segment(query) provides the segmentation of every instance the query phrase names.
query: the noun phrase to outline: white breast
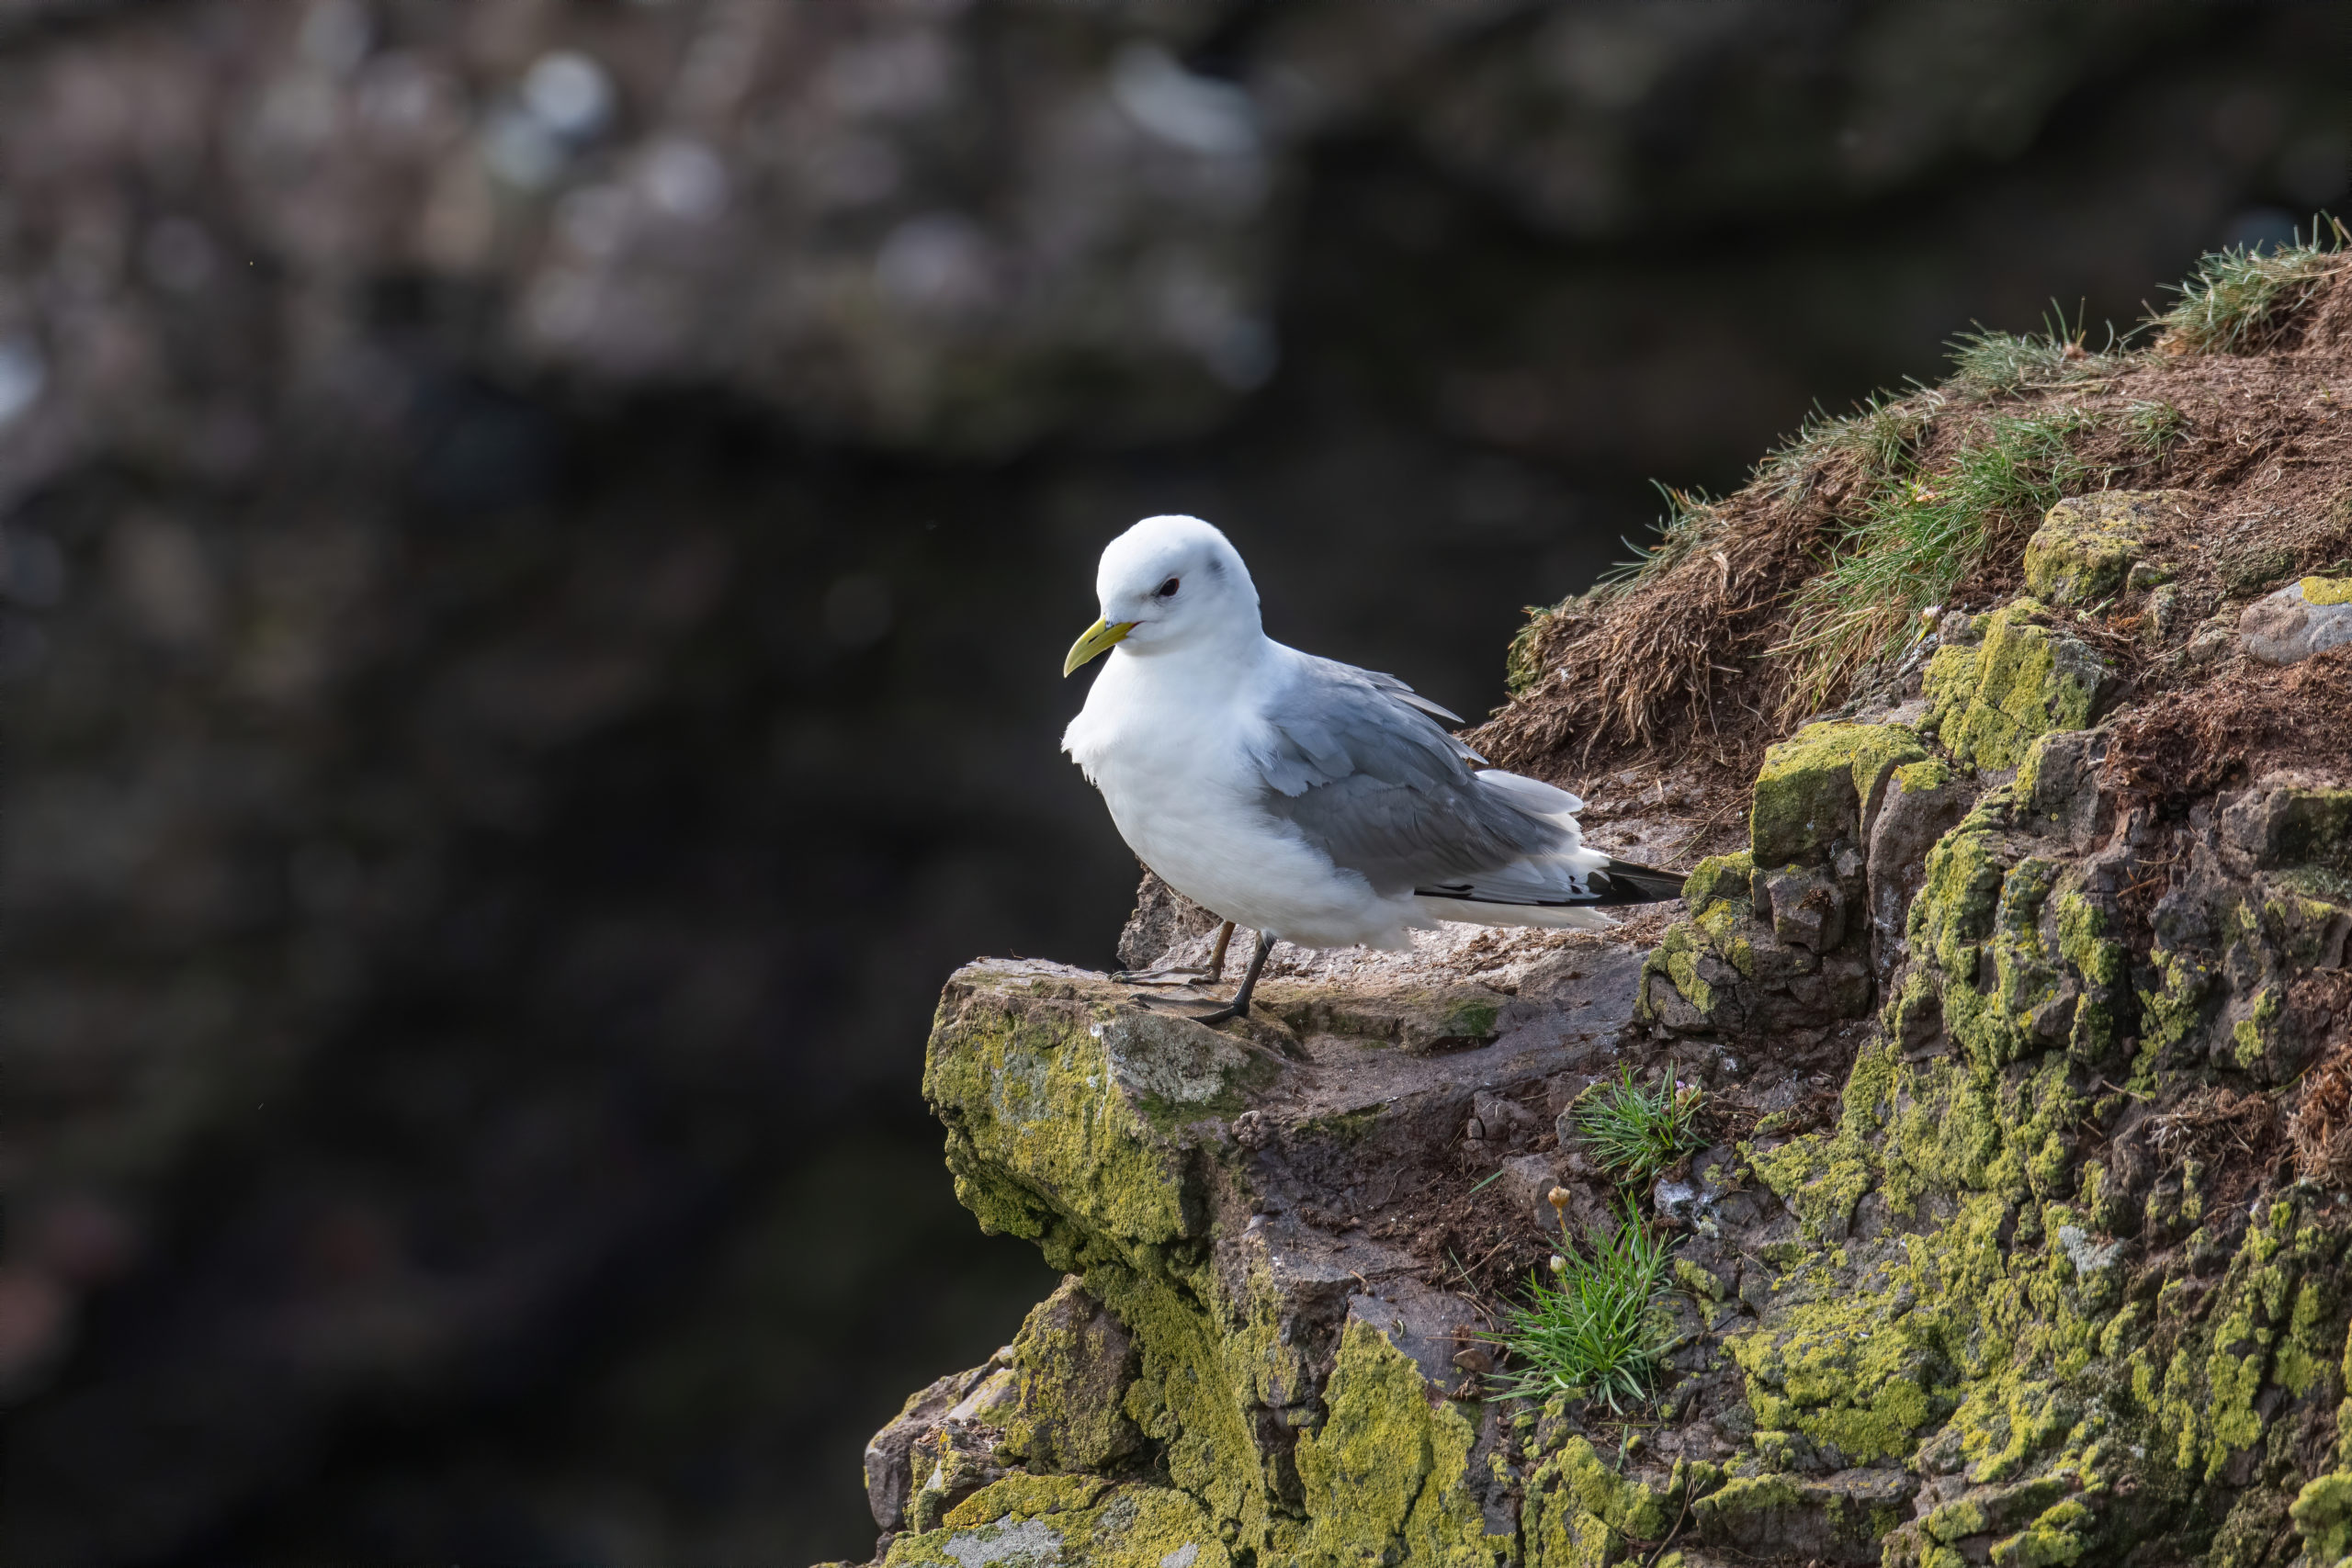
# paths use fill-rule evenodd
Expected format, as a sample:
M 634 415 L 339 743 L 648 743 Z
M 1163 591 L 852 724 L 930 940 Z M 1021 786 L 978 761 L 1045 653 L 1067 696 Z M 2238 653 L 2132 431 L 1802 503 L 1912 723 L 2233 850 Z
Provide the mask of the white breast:
M 1164 881 L 1221 917 L 1304 945 L 1404 944 L 1404 927 L 1427 921 L 1411 899 L 1381 899 L 1356 873 L 1341 871 L 1287 824 L 1263 810 L 1264 784 L 1248 751 L 1262 710 L 1249 681 L 1213 702 L 1164 678 L 1154 660 L 1114 655 L 1064 737 L 1064 747 L 1098 787 L 1124 840 Z

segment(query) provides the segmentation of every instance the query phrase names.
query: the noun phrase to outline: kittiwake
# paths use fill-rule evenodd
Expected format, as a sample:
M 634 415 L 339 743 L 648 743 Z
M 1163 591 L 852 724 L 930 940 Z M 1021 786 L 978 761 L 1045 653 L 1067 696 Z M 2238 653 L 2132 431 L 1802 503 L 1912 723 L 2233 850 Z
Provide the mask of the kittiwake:
M 1396 678 L 1295 650 L 1264 636 L 1256 589 L 1239 555 L 1218 529 L 1193 516 L 1161 515 L 1141 520 L 1103 550 L 1096 584 L 1102 616 L 1068 652 L 1065 676 L 1108 651 L 1110 655 L 1062 745 L 1101 793 L 1125 841 L 1163 881 L 1226 920 L 1256 931 L 1254 955 L 1236 997 L 1203 1021 L 1242 1016 L 1275 940 L 1313 947 L 1408 947 L 1408 931 L 1452 919 L 1492 926 L 1607 927 L 1603 907 L 1679 897 L 1684 879 L 1583 847 L 1576 817 L 1583 802 L 1561 788 L 1497 768 L 1436 721 L 1462 721 Z

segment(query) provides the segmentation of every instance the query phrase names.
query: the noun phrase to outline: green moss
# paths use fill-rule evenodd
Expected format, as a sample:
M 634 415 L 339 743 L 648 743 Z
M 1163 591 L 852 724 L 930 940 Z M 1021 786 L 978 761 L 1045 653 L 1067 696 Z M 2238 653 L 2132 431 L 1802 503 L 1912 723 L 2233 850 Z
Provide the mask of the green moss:
M 1136 1483 L 1113 1483 L 1097 1478 L 1013 1474 L 983 1489 L 953 1509 L 938 1529 L 898 1537 L 884 1561 L 888 1568 L 967 1568 L 983 1562 L 1011 1568 L 1074 1562 L 1095 1568 L 1163 1568 L 1178 1561 L 1192 1568 L 1227 1568 L 1232 1560 L 1214 1524 L 1193 1499 L 1173 1489 Z
M 1347 1325 L 1325 1394 L 1329 1416 L 1321 1429 L 1300 1438 L 1295 1459 L 1310 1522 L 1299 1561 L 1310 1563 L 1351 1563 L 1401 1550 L 1405 1562 L 1487 1565 L 1497 1554 L 1472 1492 L 1464 1483 L 1476 1433 L 1451 1402 L 1431 1403 L 1416 1363 L 1367 1324 L 1352 1319 Z
M 1129 1247 L 1163 1246 L 1204 1234 L 1207 1220 L 1174 1134 L 1193 1121 L 1240 1110 L 1242 1090 L 1279 1069 L 1216 1032 L 1180 1019 L 1136 1013 L 1097 1018 L 1083 1010 L 1033 1006 L 1015 1010 L 982 993 L 935 1029 L 922 1084 L 925 1097 L 950 1131 L 949 1163 L 958 1179 L 958 1196 L 990 1227 L 1037 1239 L 1056 1213 L 1099 1237 L 1118 1237 Z
M 1776 1148 L 1758 1150 L 1743 1144 L 1741 1150 L 1766 1186 L 1781 1196 L 1799 1216 L 1807 1241 L 1817 1243 L 1845 1235 L 1859 1200 L 1873 1186 L 1873 1171 L 1868 1158 L 1826 1134 L 1808 1134 Z
M 2216 988 L 2217 978 L 2210 965 L 2192 953 L 2158 948 L 2150 957 L 2161 981 L 2158 990 L 2140 989 L 2136 994 L 2142 1009 L 2142 1033 L 2144 1052 L 2159 1057 L 2179 1046 L 2201 1028 Z
M 1696 914 L 1720 900 L 1747 898 L 1750 875 L 1755 868 L 1752 853 L 1743 850 L 1734 854 L 1706 857 L 1699 862 L 1685 880 L 1683 896 L 1688 908 Z
M 1724 1280 L 1707 1269 L 1678 1258 L 1672 1264 L 1675 1279 L 1696 1298 L 1713 1303 L 1721 1303 L 1728 1295 L 1728 1288 Z
M 1122 1405 L 1133 1375 L 1128 1335 L 1073 1280 L 1069 1280 L 1031 1312 L 1012 1344 L 1019 1390 L 1015 1407 L 1004 1421 L 1003 1452 L 1037 1469 L 1069 1472 L 1110 1469 L 1140 1450 L 1142 1438 Z
M 1917 1434 L 1951 1409 L 1950 1359 L 1941 1342 L 1950 1309 L 1922 1292 L 1920 1269 L 1900 1252 L 1871 1262 L 1840 1262 L 1838 1254 L 1814 1254 L 1776 1285 L 1770 1307 L 1756 1330 L 1726 1337 L 1725 1347 L 1747 1376 L 1749 1404 L 1760 1427 L 1798 1431 L 1847 1464 L 1864 1464 L 1913 1452 Z
M 1702 1014 L 1713 1012 L 1716 1001 L 1711 986 L 1698 975 L 1699 957 L 1703 950 L 1698 929 L 1690 923 L 1679 923 L 1668 930 L 1659 946 L 1645 962 L 1645 981 L 1650 975 L 1662 975 L 1690 1004 Z
M 2284 998 L 2278 987 L 2267 986 L 2258 990 L 2247 1017 L 2233 1024 L 2232 1033 L 2237 1065 L 2243 1068 L 2253 1069 L 2262 1065 L 2277 1047 L 2277 1026 L 2284 1011 Z
M 2290 1507 L 2290 1517 L 2296 1530 L 2305 1540 L 2310 1560 L 2316 1564 L 2332 1564 L 2352 1553 L 2352 1473 L 2337 1472 L 2317 1477 L 2303 1486 Z
M 2110 491 L 2061 501 L 2051 509 L 2025 548 L 2024 571 L 2028 591 L 2039 599 L 2056 605 L 2088 604 L 2115 596 L 2123 588 L 2129 570 L 2143 555 L 2143 533 L 2164 498 L 2143 492 Z
M 2107 690 L 2110 673 L 2104 660 L 2081 642 L 2043 624 L 2049 612 L 2039 602 L 2025 597 L 1988 615 L 1982 642 L 1972 648 L 1944 648 L 1931 660 L 1924 680 L 1930 712 L 1928 721 L 1957 759 L 1986 769 L 2018 766 L 2032 740 L 2047 733 L 2088 728 Z
M 1950 768 L 1939 760 L 1929 758 L 1924 761 L 1905 764 L 1894 770 L 1893 776 L 1908 795 L 1931 793 L 1945 786 L 1953 776 Z
M 1902 726 L 1824 723 L 1806 726 L 1792 738 L 1770 747 L 1755 784 L 1750 821 L 1752 865 L 1817 864 L 1826 860 L 1835 841 L 1858 840 L 1860 823 L 1890 773 L 1898 766 L 1925 761 L 1928 755 L 1915 733 Z
M 2261 1400 L 2267 1384 L 2322 1393 L 2338 1326 L 2330 1294 L 2334 1265 L 2342 1239 L 2323 1227 L 2304 1224 L 2298 1201 L 2280 1201 L 2249 1226 L 2219 1287 L 2197 1310 L 2197 1331 L 2160 1360 L 2150 1347 L 2132 1354 L 2135 1394 L 2151 1413 L 2173 1464 L 2194 1480 L 2215 1481 L 2238 1453 L 2262 1446 L 2271 1424 Z M 2316 1281 L 2317 1291 L 2306 1297 L 2304 1282 Z M 2167 1301 L 2159 1296 L 2160 1319 Z
M 2089 1509 L 2081 1501 L 2070 1498 L 2054 1505 L 2024 1531 L 1995 1543 L 1989 1552 L 1996 1568 L 2051 1568 L 2078 1561 L 2089 1548 L 2088 1537 L 2095 1521 Z

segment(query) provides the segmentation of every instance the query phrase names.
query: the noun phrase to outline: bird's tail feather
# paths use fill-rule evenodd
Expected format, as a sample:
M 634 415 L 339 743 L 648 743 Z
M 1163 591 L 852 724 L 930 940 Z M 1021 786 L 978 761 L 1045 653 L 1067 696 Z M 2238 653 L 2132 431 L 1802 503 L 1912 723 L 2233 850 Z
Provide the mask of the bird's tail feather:
M 1550 924 L 1537 910 L 1632 905 L 1668 900 L 1682 897 L 1685 876 L 1585 851 L 1570 883 L 1558 879 L 1556 863 L 1547 866 L 1548 874 L 1532 874 L 1525 866 L 1458 883 L 1416 887 L 1414 892 L 1426 905 L 1440 901 L 1457 906 L 1485 908 L 1493 912 L 1476 916 L 1448 915 L 1441 918 L 1478 919 L 1483 923 Z M 1529 918 L 1506 920 L 1509 910 Z
M 1587 876 L 1599 897 L 1591 901 L 1600 905 L 1645 903 L 1668 900 L 1682 897 L 1686 876 L 1612 858 L 1603 867 Z
M 1433 919 L 1504 928 L 1530 927 L 1557 929 L 1604 930 L 1617 923 L 1589 902 L 1573 905 L 1517 904 L 1452 897 L 1423 893 L 1416 898 L 1423 912 Z

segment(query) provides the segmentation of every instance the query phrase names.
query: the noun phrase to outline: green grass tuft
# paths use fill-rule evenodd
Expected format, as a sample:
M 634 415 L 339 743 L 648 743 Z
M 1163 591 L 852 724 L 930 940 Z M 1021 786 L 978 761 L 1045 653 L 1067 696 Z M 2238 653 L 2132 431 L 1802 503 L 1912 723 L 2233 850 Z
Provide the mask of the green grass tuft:
M 2154 322 L 2163 331 L 2163 346 L 2178 353 L 2253 353 L 2272 345 L 2297 308 L 2308 300 L 2323 278 L 2344 266 L 2344 225 L 2331 219 L 2331 239 L 2269 251 L 2235 247 L 2205 255 L 2191 279 L 2177 287 L 2178 300 Z
M 1962 446 L 1939 470 L 1914 477 L 1880 496 L 1850 525 L 1827 567 L 1806 583 L 1794 598 L 1792 635 L 1772 651 L 1790 663 L 1789 712 L 1816 711 L 1857 671 L 1905 645 L 1922 610 L 1941 603 L 1994 547 L 2066 494 L 2083 488 L 2090 470 L 2074 453 L 2074 440 L 2092 424 L 2089 415 L 2071 407 L 2052 407 L 2030 414 L 1993 417 L 1978 437 Z
M 1946 385 L 1960 395 L 1984 400 L 2111 376 L 2127 367 L 2131 360 L 2109 326 L 2108 346 L 2096 352 L 2086 348 L 2087 326 L 2079 321 L 2070 325 L 2061 308 L 2053 308 L 2039 333 L 2011 333 L 1975 327 L 1951 343 L 1952 373 Z
M 1665 1074 L 1652 1086 L 1636 1082 L 1630 1066 L 1623 1068 L 1617 1080 L 1595 1086 L 1578 1102 L 1573 1114 L 1577 1132 L 1600 1165 L 1622 1180 L 1640 1183 L 1651 1179 L 1686 1155 L 1704 1146 L 1695 1123 L 1705 1097 L 1702 1088 L 1682 1084 Z
M 1853 414 L 1833 418 L 1817 412 L 1808 417 L 1796 434 L 1758 463 L 1756 477 L 1783 495 L 1804 493 L 1829 458 L 1841 454 L 1852 456 L 1871 478 L 1865 489 L 1878 489 L 1907 467 L 1932 415 L 1929 407 L 1920 399 L 1877 395 L 1861 404 Z
M 1634 551 L 1634 558 L 1618 563 L 1596 582 L 1596 592 L 1614 593 L 1660 575 L 1702 547 L 1715 533 L 1721 522 L 1713 502 L 1700 491 L 1677 489 L 1653 479 L 1652 484 L 1667 506 L 1657 525 L 1657 537 L 1645 547 L 1626 539 L 1620 541 Z
M 1515 1366 L 1495 1377 L 1497 1395 L 1540 1400 L 1563 1393 L 1604 1402 L 1615 1413 L 1646 1395 L 1671 1342 L 1669 1326 L 1653 1307 L 1663 1292 L 1669 1243 L 1652 1236 L 1629 1204 L 1625 1221 L 1590 1236 L 1583 1252 L 1569 1245 L 1563 1222 L 1563 1249 L 1548 1280 L 1540 1273 L 1531 1275 L 1525 1302 L 1506 1304 L 1504 1328 L 1487 1338 L 1507 1349 Z
M 2167 401 L 2150 400 L 2135 401 L 2126 406 L 2120 417 L 2120 424 L 2132 445 L 2145 457 L 2154 457 L 2184 433 L 2187 416 L 2177 406 Z

